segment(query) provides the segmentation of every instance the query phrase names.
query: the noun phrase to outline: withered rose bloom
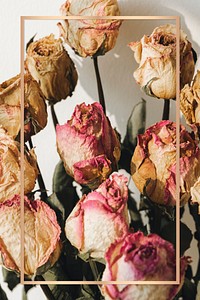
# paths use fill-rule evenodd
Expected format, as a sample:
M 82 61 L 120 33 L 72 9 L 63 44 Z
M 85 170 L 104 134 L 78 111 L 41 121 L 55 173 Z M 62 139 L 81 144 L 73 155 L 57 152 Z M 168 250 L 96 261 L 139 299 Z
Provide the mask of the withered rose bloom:
M 200 215 L 200 176 L 197 181 L 195 183 L 193 187 L 191 187 L 191 199 L 192 203 L 198 203 L 198 212 Z
M 189 84 L 185 85 L 180 94 L 180 108 L 185 118 L 188 125 L 193 125 L 200 126 L 200 71 L 197 71 L 197 73 L 191 86 Z
M 55 103 L 72 95 L 76 85 L 78 77 L 76 69 L 73 62 L 69 56 L 67 52 L 63 46 L 61 39 L 55 39 L 53 34 L 49 35 L 49 36 L 42 38 L 37 41 L 33 42 L 28 46 L 26 60 L 26 67 L 29 71 L 33 77 L 40 85 L 41 90 L 45 96 L 51 103 Z
M 61 248 L 60 235 L 61 231 L 57 221 L 55 212 L 45 203 L 39 200 L 31 201 L 26 197 L 24 199 L 24 273 L 31 276 L 43 273 L 55 263 L 59 257 Z M 20 249 L 21 245 L 21 228 L 20 213 L 21 209 L 20 204 L 20 195 L 16 195 L 11 199 L 6 201 L 0 205 L 0 263 L 6 268 L 13 271 L 20 272 L 21 268 L 21 253 Z
M 68 0 L 60 7 L 61 15 L 66 16 L 83 16 L 83 20 L 64 20 L 62 24 L 58 23 L 61 35 L 66 43 L 74 49 L 76 53 L 83 57 L 92 56 L 103 55 L 114 47 L 115 45 L 121 23 L 120 20 L 105 20 L 92 19 L 94 20 L 84 19 L 84 16 L 117 16 L 120 14 L 118 4 L 116 0 L 93 0 L 85 1 Z
M 122 239 L 117 240 L 111 245 L 106 253 L 106 267 L 101 281 L 176 281 L 176 268 L 175 251 L 172 244 L 155 234 L 151 234 L 145 237 L 142 232 L 137 232 L 133 234 L 129 234 Z M 118 299 L 125 300 L 153 300 L 157 299 L 162 300 L 172 300 L 178 292 L 183 284 L 186 266 L 188 258 L 184 257 L 181 260 L 181 283 L 178 285 L 152 285 L 120 284 L 111 284 L 103 285 L 102 290 L 104 296 L 106 300 L 114 300 Z
M 134 52 L 135 59 L 139 66 L 134 73 L 134 77 L 137 82 L 144 90 L 148 94 L 154 97 L 168 99 L 172 99 L 176 98 L 176 26 L 171 24 L 156 27 L 150 36 L 144 35 L 142 39 L 138 42 L 131 42 L 129 45 Z M 180 29 L 180 84 L 181 88 L 186 84 L 191 82 L 194 72 L 194 60 L 191 43 L 187 39 L 186 34 Z
M 46 126 L 47 122 L 47 112 L 46 105 L 44 97 L 37 82 L 33 79 L 31 75 L 25 73 L 24 78 L 24 86 L 25 92 L 24 99 L 25 119 L 24 121 L 25 139 L 28 139 L 32 135 L 37 133 Z M 0 86 L 0 126 L 1 124 L 14 139 L 19 133 L 21 126 L 20 112 L 21 110 L 21 84 L 20 75 L 18 75 L 4 82 Z
M 20 178 L 20 169 L 21 165 L 20 160 L 20 153 L 19 149 L 20 147 L 19 143 L 14 141 L 12 137 L 8 135 L 4 129 L 0 127 L 0 151 L 1 155 L 0 166 L 0 202 L 4 202 L 6 200 L 12 198 L 16 194 L 20 194 L 20 189 L 21 185 Z M 25 153 L 24 158 L 24 193 L 26 194 L 32 191 L 35 185 L 35 183 L 38 173 L 34 152 L 33 150 Z
M 129 221 L 127 207 L 128 194 L 127 181 L 128 181 L 126 177 L 117 173 L 113 173 L 107 180 L 100 185 L 98 189 L 82 197 L 66 220 L 65 229 L 66 236 L 73 245 L 82 253 L 87 253 L 94 258 L 104 258 L 105 251 L 116 238 L 121 237 L 128 232 Z
M 131 172 L 134 183 L 141 193 L 145 194 L 153 201 L 160 204 L 169 205 L 176 205 L 176 123 L 169 121 L 161 121 L 148 128 L 144 134 L 138 135 L 138 142 L 133 155 L 131 165 Z M 196 141 L 192 139 L 190 135 L 183 126 L 180 126 L 180 194 L 181 205 L 184 205 L 190 199 L 190 189 L 194 184 L 200 174 L 200 150 Z
M 108 119 L 105 115 L 102 106 L 97 102 L 87 105 L 84 103 L 76 106 L 71 119 L 67 121 L 67 123 L 63 125 L 57 125 L 56 131 L 58 152 L 63 162 L 67 173 L 73 177 L 79 183 L 88 186 L 93 189 L 99 186 L 99 184 L 107 178 L 111 172 L 116 170 L 117 163 L 120 157 L 120 144 L 117 136 Z

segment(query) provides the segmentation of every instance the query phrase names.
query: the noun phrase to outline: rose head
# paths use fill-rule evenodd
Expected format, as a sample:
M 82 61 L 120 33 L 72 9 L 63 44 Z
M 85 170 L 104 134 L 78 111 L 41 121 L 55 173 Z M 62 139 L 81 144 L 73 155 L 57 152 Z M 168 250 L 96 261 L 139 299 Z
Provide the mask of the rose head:
M 27 50 L 26 63 L 26 67 L 29 71 L 33 77 L 40 85 L 40 87 L 44 95 L 51 103 L 55 103 L 72 95 L 76 85 L 78 77 L 74 64 L 66 51 L 63 46 L 61 39 L 54 39 L 54 35 L 52 33 L 50 36 L 42 38 L 37 41 L 31 43 Z
M 115 45 L 121 23 L 121 21 L 117 20 L 94 20 L 85 19 L 81 20 L 64 20 L 62 24 L 58 23 L 61 35 L 66 43 L 67 43 L 74 49 L 76 53 L 83 57 L 92 56 L 102 55 L 113 48 Z M 93 0 L 85 1 L 67 0 L 61 7 L 61 14 L 64 16 L 70 16 L 75 15 L 84 16 L 105 16 L 119 16 L 119 10 L 118 5 L 116 0 Z
M 21 90 L 20 86 L 21 84 L 20 75 L 18 75 L 4 82 L 0 86 L 0 123 L 14 139 L 18 135 L 21 127 L 21 107 L 20 109 L 21 101 Z M 35 134 L 45 127 L 47 123 L 47 112 L 45 100 L 43 95 L 38 84 L 29 74 L 24 74 L 24 83 L 25 93 L 24 98 L 25 118 L 24 123 L 25 139 L 28 139 L 30 136 Z
M 144 236 L 142 232 L 137 232 L 133 234 L 128 234 L 124 237 L 117 240 L 110 246 L 105 255 L 106 263 L 106 267 L 103 274 L 102 281 L 176 281 L 176 274 L 175 251 L 172 244 L 164 240 L 156 234 L 151 234 L 148 236 Z M 133 285 L 119 284 L 117 285 L 107 284 L 102 287 L 102 291 L 106 300 L 142 300 L 153 300 L 157 299 L 162 300 L 172 300 L 183 284 L 184 275 L 187 264 L 187 259 L 182 257 L 181 262 L 181 285 Z
M 77 105 L 71 119 L 64 125 L 57 125 L 56 131 L 58 152 L 64 164 L 67 173 L 73 177 L 78 183 L 86 185 L 93 189 L 95 188 L 103 181 L 107 178 L 113 169 L 116 169 L 116 165 L 120 157 L 120 144 L 116 134 L 111 126 L 107 117 L 106 117 L 100 104 L 95 102 L 89 106 L 84 103 Z
M 128 232 L 128 218 L 127 203 L 128 197 L 127 178 L 122 175 L 118 175 L 117 173 L 113 173 L 108 179 L 99 186 L 100 187 L 86 196 L 84 195 L 79 201 L 69 216 L 66 221 L 65 228 L 66 237 L 68 238 L 72 245 L 76 247 L 81 253 L 88 253 L 91 257 L 98 258 L 103 258 L 106 250 L 115 239 L 122 236 Z
M 16 194 L 20 194 L 20 189 L 21 185 L 20 180 L 20 157 L 19 144 L 15 141 L 14 141 L 12 137 L 8 135 L 4 129 L 0 127 L 0 151 L 1 155 L 0 166 L 0 202 L 4 202 L 6 200 L 12 198 Z M 36 177 L 37 179 L 38 172 L 36 164 L 36 158 L 33 150 L 25 153 L 24 158 L 24 193 L 26 194 L 32 191 L 35 185 Z
M 185 118 L 188 125 L 193 125 L 200 126 L 200 71 L 197 71 L 197 73 L 191 86 L 187 84 L 184 87 L 181 91 L 180 96 L 180 108 Z
M 136 61 L 139 65 L 138 69 L 134 73 L 134 77 L 138 84 L 150 95 L 154 97 L 168 99 L 174 99 L 176 96 L 176 25 L 168 24 L 155 28 L 150 36 L 144 35 L 142 39 L 138 42 L 133 42 L 129 44 L 134 53 Z M 181 88 L 187 83 L 191 82 L 194 72 L 194 59 L 191 44 L 187 39 L 186 35 L 181 29 L 180 34 L 180 82 Z
M 160 204 L 169 205 L 175 205 L 176 201 L 176 124 L 170 121 L 161 121 L 148 128 L 144 134 L 138 135 L 138 142 L 133 155 L 131 165 L 131 172 L 133 181 L 140 192 L 145 194 L 153 201 Z M 192 139 L 190 135 L 182 125 L 180 129 L 180 197 L 181 205 L 183 205 L 190 199 L 190 189 L 194 184 L 200 174 L 200 150 L 195 140 Z
M 26 197 L 24 199 L 24 273 L 27 275 L 36 275 L 36 273 L 44 272 L 54 264 L 59 257 L 61 248 L 60 239 L 60 233 L 61 231 L 56 218 L 55 212 L 45 203 L 39 200 L 31 201 Z M 20 272 L 21 268 L 21 257 L 20 252 L 21 242 L 20 199 L 20 195 L 16 195 L 11 199 L 6 201 L 0 205 L 0 262 L 5 267 L 13 271 Z

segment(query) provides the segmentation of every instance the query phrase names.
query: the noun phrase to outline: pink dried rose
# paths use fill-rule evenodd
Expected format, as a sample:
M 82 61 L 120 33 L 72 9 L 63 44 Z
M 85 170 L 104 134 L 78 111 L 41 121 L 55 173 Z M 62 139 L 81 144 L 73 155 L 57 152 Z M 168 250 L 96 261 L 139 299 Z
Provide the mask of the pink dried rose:
M 176 205 L 176 124 L 168 120 L 159 122 L 148 128 L 144 134 L 138 135 L 138 142 L 133 155 L 131 165 L 131 172 L 133 181 L 140 192 L 145 194 L 153 201 L 160 204 L 169 205 Z M 180 126 L 180 131 L 180 200 L 180 204 L 183 205 L 190 199 L 190 189 L 194 184 L 200 174 L 200 150 L 196 142 L 186 130 L 184 126 Z
M 44 272 L 54 264 L 59 257 L 61 249 L 60 235 L 61 231 L 57 221 L 55 212 L 45 203 L 39 200 L 30 201 L 27 197 L 24 197 L 24 274 L 32 276 Z M 21 208 L 19 195 L 15 195 L 12 199 L 6 201 L 0 204 L 0 263 L 6 268 L 13 271 L 20 272 L 21 270 L 21 253 L 20 249 L 21 245 L 21 223 L 20 218 Z
M 187 84 L 184 87 L 181 91 L 180 96 L 180 108 L 185 118 L 188 125 L 191 125 L 200 126 L 200 71 L 197 71 L 197 73 L 191 85 Z
M 105 256 L 106 262 L 106 267 L 103 274 L 102 281 L 176 281 L 176 270 L 175 251 L 172 244 L 155 234 L 151 234 L 146 236 L 141 232 L 137 232 L 132 234 L 128 234 L 121 239 L 119 239 L 112 244 L 107 251 Z M 186 270 L 188 258 L 182 256 L 181 261 L 181 283 L 178 285 L 152 285 L 120 284 L 107 284 L 102 286 L 102 292 L 106 300 L 153 300 L 157 299 L 162 300 L 172 300 L 178 292 L 183 284 L 185 271 Z
M 25 64 L 27 69 L 33 77 L 39 84 L 45 98 L 49 100 L 51 104 L 55 104 L 55 103 L 72 95 L 73 92 L 77 83 L 78 77 L 76 69 L 74 64 L 67 52 L 63 46 L 61 39 L 55 39 L 53 34 L 31 43 L 28 47 L 26 59 Z
M 66 221 L 65 228 L 66 237 L 68 238 L 72 245 L 76 247 L 82 254 L 88 253 L 92 258 L 104 258 L 105 251 L 116 238 L 123 236 L 128 232 L 129 220 L 127 206 L 128 194 L 127 181 L 128 181 L 126 177 L 117 173 L 113 173 L 107 180 L 100 185 L 98 189 L 82 197 L 77 204 L 69 216 Z
M 45 127 L 47 123 L 47 110 L 44 96 L 40 88 L 38 83 L 34 80 L 30 74 L 24 74 L 24 115 L 24 125 L 25 139 L 27 140 L 31 136 L 37 133 Z M 21 84 L 20 75 L 18 75 L 0 84 L 0 126 L 1 124 L 14 139 L 19 133 L 21 126 Z
M 1 155 L 0 166 L 0 202 L 3 202 L 8 199 L 12 198 L 16 194 L 20 194 L 21 186 L 20 176 L 21 171 L 20 152 L 20 146 L 18 142 L 14 141 L 12 137 L 8 135 L 4 129 L 0 126 L 0 151 Z M 29 152 L 25 152 L 24 157 L 24 193 L 26 194 L 32 191 L 35 185 L 35 182 L 38 174 L 38 170 L 36 164 L 36 157 L 33 150 Z
M 60 11 L 62 16 L 83 16 L 83 20 L 75 20 L 65 19 L 62 23 L 58 23 L 61 35 L 66 43 L 75 50 L 76 53 L 83 57 L 92 56 L 103 55 L 114 47 L 115 45 L 121 23 L 121 20 L 107 19 L 84 19 L 84 16 L 96 16 L 100 17 L 113 16 L 117 16 L 120 14 L 118 4 L 116 0 L 90 0 L 88 1 L 84 0 L 80 1 L 72 0 L 67 0 L 61 7 Z
M 79 183 L 88 186 L 93 189 L 97 187 L 103 181 L 109 176 L 112 170 L 116 170 L 116 166 L 120 156 L 120 144 L 117 136 L 104 113 L 102 107 L 99 103 L 95 102 L 95 103 L 87 105 L 84 103 L 76 106 L 71 119 L 67 121 L 67 123 L 63 125 L 57 125 L 56 131 L 58 152 L 63 162 L 67 173 L 73 177 Z
M 135 60 L 140 65 L 134 73 L 134 77 L 138 84 L 150 95 L 158 98 L 171 99 L 176 98 L 176 26 L 171 24 L 167 24 L 155 28 L 151 35 L 149 36 L 144 35 L 142 39 L 138 42 L 133 42 L 129 44 L 130 48 L 134 51 Z M 194 72 L 194 68 L 195 66 L 191 43 L 187 39 L 186 34 L 180 29 L 180 84 L 181 88 L 186 84 L 191 82 Z

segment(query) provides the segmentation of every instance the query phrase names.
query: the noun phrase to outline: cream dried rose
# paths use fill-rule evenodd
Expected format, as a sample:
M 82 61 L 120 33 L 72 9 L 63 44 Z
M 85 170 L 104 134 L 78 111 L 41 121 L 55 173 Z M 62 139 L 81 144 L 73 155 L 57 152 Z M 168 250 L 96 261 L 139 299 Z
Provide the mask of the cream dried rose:
M 128 196 L 127 179 L 125 176 L 114 173 L 107 180 L 100 185 L 98 189 L 82 197 L 66 220 L 65 229 L 66 236 L 73 245 L 82 253 L 87 253 L 94 258 L 104 258 L 105 251 L 116 238 L 125 235 L 128 231 L 129 221 L 128 217 L 127 204 Z
M 53 34 L 49 35 L 49 36 L 42 38 L 37 41 L 33 42 L 28 46 L 26 59 L 25 63 L 26 67 L 37 82 L 39 82 L 41 90 L 45 96 L 51 103 L 55 103 L 72 95 L 76 85 L 78 77 L 76 69 L 73 62 L 69 56 L 67 52 L 63 46 L 61 39 L 55 39 Z
M 55 212 L 45 203 L 39 200 L 30 201 L 26 196 L 24 199 L 24 273 L 27 275 L 34 275 L 45 272 L 49 268 L 56 262 L 59 257 L 61 248 L 60 235 L 61 231 L 57 221 Z M 12 199 L 6 201 L 0 205 L 0 261 L 3 266 L 13 271 L 20 272 L 21 268 L 21 253 L 20 249 L 21 245 L 21 223 L 20 218 L 21 208 L 19 195 L 15 195 Z
M 155 234 L 151 234 L 146 236 L 141 232 L 137 232 L 133 234 L 128 234 L 124 237 L 116 241 L 110 246 L 105 255 L 106 263 L 106 267 L 103 274 L 102 281 L 176 281 L 176 260 L 175 251 L 172 244 Z M 180 272 L 181 281 L 179 285 L 159 284 L 161 285 L 147 285 L 125 284 L 109 284 L 103 285 L 102 290 L 105 300 L 172 300 L 180 289 L 183 283 L 188 260 L 186 257 L 181 257 L 181 268 Z
M 176 95 L 176 26 L 171 24 L 168 24 L 156 27 L 150 36 L 144 35 L 142 39 L 138 42 L 131 42 L 129 45 L 134 52 L 135 60 L 139 65 L 138 69 L 134 73 L 134 78 L 140 86 L 152 96 L 159 98 L 170 99 L 175 99 Z M 181 88 L 186 84 L 191 82 L 194 72 L 194 60 L 191 43 L 187 39 L 186 34 L 180 29 L 180 84 Z
M 63 162 L 67 173 L 73 177 L 78 183 L 86 185 L 93 189 L 99 186 L 99 184 L 107 178 L 111 172 L 116 170 L 116 167 L 120 157 L 120 144 L 117 136 L 108 119 L 105 115 L 102 106 L 96 102 L 88 105 L 84 103 L 76 106 L 71 119 L 67 121 L 67 123 L 63 125 L 57 125 L 56 131 L 57 145 L 58 152 Z
M 20 74 L 4 82 L 0 86 L 0 126 L 1 124 L 14 139 L 19 133 L 21 126 L 21 85 Z M 46 126 L 47 122 L 47 110 L 45 100 L 43 95 L 38 84 L 32 77 L 30 74 L 24 74 L 24 87 L 25 91 L 24 100 L 25 118 L 24 123 L 25 139 L 28 139 L 32 135 L 37 133 Z
M 191 85 L 191 87 L 189 84 L 185 85 L 180 94 L 180 108 L 186 120 L 187 124 L 200 126 L 200 71 L 197 71 L 197 73 Z
M 103 55 L 114 47 L 115 45 L 121 23 L 121 20 L 101 19 L 94 19 L 90 20 L 88 19 L 84 19 L 84 16 L 117 16 L 120 14 L 118 4 L 116 0 L 84 0 L 80 1 L 72 0 L 68 0 L 60 7 L 61 15 L 66 16 L 83 16 L 83 20 L 64 20 L 62 24 L 58 23 L 61 35 L 66 43 L 67 43 L 74 49 L 76 53 L 83 57 L 92 56 Z
M 151 200 L 157 203 L 167 205 L 176 205 L 176 125 L 174 122 L 168 121 L 162 121 L 155 124 L 147 129 L 144 134 L 138 135 L 138 142 L 133 155 L 131 165 L 131 172 L 134 183 L 141 193 L 145 193 Z M 183 205 L 190 199 L 190 189 L 194 184 L 200 174 L 200 150 L 197 144 L 182 125 L 180 129 L 180 197 L 181 205 Z
M 20 157 L 19 144 L 14 141 L 12 137 L 8 135 L 4 129 L 0 127 L 0 151 L 1 155 L 0 166 L 0 202 L 4 202 L 6 200 L 12 198 L 16 194 L 20 194 L 21 185 L 20 178 L 20 166 L 21 168 Z M 35 185 L 36 177 L 37 179 L 38 171 L 36 165 L 36 158 L 33 150 L 25 153 L 24 158 L 24 193 L 26 194 L 32 191 Z

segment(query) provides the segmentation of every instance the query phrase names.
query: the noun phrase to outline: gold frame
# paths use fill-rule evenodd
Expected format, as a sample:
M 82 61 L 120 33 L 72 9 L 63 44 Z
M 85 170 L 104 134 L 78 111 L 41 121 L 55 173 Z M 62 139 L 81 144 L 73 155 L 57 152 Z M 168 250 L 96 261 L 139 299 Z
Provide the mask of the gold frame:
M 25 285 L 36 284 L 42 285 L 53 284 L 58 284 L 62 285 L 64 284 L 77 285 L 88 284 L 92 285 L 123 284 L 152 285 L 169 284 L 171 285 L 180 284 L 180 209 L 180 205 L 179 184 L 176 184 L 176 192 L 177 196 L 176 207 L 176 280 L 174 281 L 25 281 L 24 278 L 24 199 L 24 129 L 24 109 L 21 109 L 21 135 L 20 133 L 21 142 L 20 146 L 21 154 L 21 212 L 20 216 L 21 220 L 21 264 L 20 283 Z M 21 16 L 20 21 L 20 51 L 21 55 L 20 59 L 21 73 L 21 108 L 24 108 L 24 51 L 25 39 L 24 35 L 25 23 L 26 20 L 63 20 L 68 19 L 73 20 L 79 20 L 83 19 L 83 16 L 70 16 L 66 17 L 62 16 Z M 180 68 L 180 45 L 181 44 L 177 43 L 176 50 L 176 125 L 176 149 L 177 147 L 176 156 L 176 183 L 180 182 L 179 170 L 180 164 L 179 165 L 180 149 L 180 142 L 179 138 L 180 132 L 180 102 L 179 98 L 180 82 L 180 76 L 179 72 Z M 132 20 L 175 20 L 176 26 L 176 40 L 180 40 L 180 16 L 106 16 L 102 17 L 92 16 L 84 16 L 84 20 L 85 19 L 101 19 Z

